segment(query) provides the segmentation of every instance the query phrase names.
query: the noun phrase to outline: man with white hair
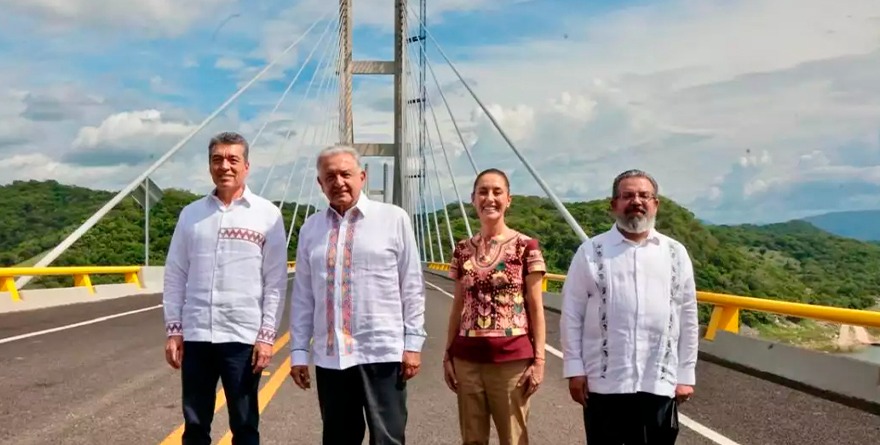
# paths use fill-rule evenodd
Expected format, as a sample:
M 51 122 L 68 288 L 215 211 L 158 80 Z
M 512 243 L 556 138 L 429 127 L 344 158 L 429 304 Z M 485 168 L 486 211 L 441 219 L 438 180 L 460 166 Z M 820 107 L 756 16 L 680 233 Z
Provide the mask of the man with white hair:
M 610 205 L 616 222 L 611 229 L 582 244 L 572 260 L 563 289 L 561 331 L 564 359 L 564 377 L 568 378 L 571 399 L 583 405 L 587 443 L 603 445 L 674 444 L 678 434 L 678 405 L 691 397 L 694 390 L 698 343 L 697 305 L 693 268 L 686 248 L 679 242 L 655 230 L 654 225 L 659 204 L 657 181 L 641 170 L 628 170 L 614 180 Z
M 372 444 L 404 444 L 407 415 L 405 382 L 419 373 L 421 348 L 426 337 L 424 326 L 425 294 L 418 248 L 409 216 L 400 207 L 368 199 L 362 190 L 367 175 L 360 165 L 358 153 L 352 147 L 336 146 L 323 149 L 317 160 L 318 181 L 329 202 L 329 208 L 310 217 L 300 229 L 297 248 L 296 271 L 290 306 L 292 364 L 290 373 L 296 384 L 304 390 L 311 386 L 308 366 L 311 358 L 315 366 L 318 396 L 323 425 L 323 444 L 360 445 L 369 426 Z

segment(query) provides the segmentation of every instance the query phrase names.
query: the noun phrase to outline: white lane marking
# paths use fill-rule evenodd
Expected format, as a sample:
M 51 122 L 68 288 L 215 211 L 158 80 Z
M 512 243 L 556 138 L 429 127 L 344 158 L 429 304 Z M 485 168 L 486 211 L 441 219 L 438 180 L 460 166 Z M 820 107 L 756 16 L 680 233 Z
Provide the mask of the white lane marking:
M 101 322 L 116 318 L 148 311 L 162 307 L 162 303 L 158 305 L 152 306 L 139 309 L 111 315 L 99 317 L 94 319 L 67 325 L 19 335 L 0 339 L 0 344 L 2 344 L 14 341 L 65 330 Z
M 104 321 L 124 316 L 131 315 L 163 307 L 162 303 L 157 305 L 153 306 L 116 314 L 101 317 L 94 319 L 68 325 L 20 335 L 6 338 L 0 339 L 0 344 L 28 338 L 46 334 L 74 328 Z M 291 276 L 288 280 L 288 285 L 293 279 Z
M 681 424 L 695 432 L 719 445 L 741 445 L 736 442 L 709 428 L 697 422 L 681 413 L 679 413 L 679 420 Z M 432 283 L 426 280 L 425 283 L 440 292 L 451 298 L 455 298 L 452 294 Z M 557 349 L 545 344 L 545 349 L 552 354 L 561 359 L 563 358 L 562 352 Z

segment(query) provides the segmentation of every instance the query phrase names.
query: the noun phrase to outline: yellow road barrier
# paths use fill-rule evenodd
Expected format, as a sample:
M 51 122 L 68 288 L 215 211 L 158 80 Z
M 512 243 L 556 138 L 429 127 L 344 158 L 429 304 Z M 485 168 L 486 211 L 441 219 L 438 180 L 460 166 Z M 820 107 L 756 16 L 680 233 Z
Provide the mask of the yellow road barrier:
M 18 267 L 0 268 L 0 292 L 9 292 L 14 301 L 21 301 L 20 293 L 15 285 L 15 278 L 22 276 L 73 276 L 75 287 L 85 287 L 90 294 L 94 294 L 95 290 L 90 277 L 94 275 L 125 274 L 125 283 L 133 284 L 139 288 L 143 288 L 139 276 L 142 266 L 81 266 L 77 267 Z

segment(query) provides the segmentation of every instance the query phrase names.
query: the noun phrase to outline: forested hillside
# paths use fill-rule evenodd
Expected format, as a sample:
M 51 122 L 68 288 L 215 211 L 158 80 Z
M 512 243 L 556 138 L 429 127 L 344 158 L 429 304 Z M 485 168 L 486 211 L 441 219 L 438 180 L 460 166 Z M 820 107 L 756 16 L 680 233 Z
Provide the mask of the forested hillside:
M 693 258 L 698 289 L 854 308 L 871 308 L 880 292 L 880 245 L 832 235 L 802 221 L 764 226 L 714 226 L 701 224 L 687 209 L 663 198 L 657 229 L 685 243 Z M 52 181 L 14 183 L 0 188 L 0 267 L 23 263 L 54 246 L 111 197 L 112 193 L 62 185 Z M 143 264 L 143 210 L 129 197 L 53 264 L 59 265 Z M 508 217 L 508 225 L 540 240 L 550 271 L 564 274 L 580 242 L 548 199 L 515 195 Z M 162 264 L 177 215 L 183 206 L 200 196 L 185 191 L 166 190 L 163 200 L 151 209 L 151 264 Z M 612 223 L 606 201 L 567 203 L 568 208 L 589 236 L 608 230 Z M 458 204 L 450 204 L 447 209 L 452 220 L 455 239 L 467 236 Z M 451 250 L 445 227 L 445 217 L 442 211 L 437 215 L 441 225 L 442 245 L 447 261 Z M 288 257 L 294 258 L 297 232 L 303 220 L 300 215 L 294 230 Z M 61 278 L 47 278 L 35 285 L 45 286 L 71 283 Z M 290 221 L 295 203 L 286 203 L 283 210 L 286 221 Z M 749 313 L 744 319 L 749 325 L 767 319 Z M 471 216 L 471 227 L 476 231 L 479 223 Z M 435 250 L 435 259 L 439 261 L 439 251 Z M 469 205 L 466 212 L 473 214 Z

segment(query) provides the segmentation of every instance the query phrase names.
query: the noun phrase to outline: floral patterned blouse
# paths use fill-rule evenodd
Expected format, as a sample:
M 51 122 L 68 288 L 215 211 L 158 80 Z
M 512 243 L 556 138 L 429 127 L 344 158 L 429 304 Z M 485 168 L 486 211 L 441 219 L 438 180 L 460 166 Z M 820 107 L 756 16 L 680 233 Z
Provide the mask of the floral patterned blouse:
M 511 237 L 485 245 L 480 234 L 458 243 L 454 250 L 449 273 L 450 277 L 461 282 L 464 290 L 464 304 L 460 320 L 460 331 L 450 351 L 450 355 L 468 360 L 484 362 L 495 362 L 531 358 L 534 354 L 529 334 L 529 319 L 525 296 L 525 276 L 533 272 L 546 273 L 546 265 L 536 240 L 515 231 Z

